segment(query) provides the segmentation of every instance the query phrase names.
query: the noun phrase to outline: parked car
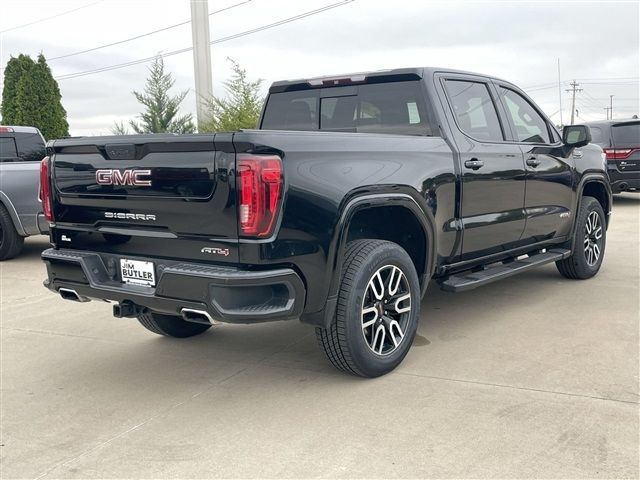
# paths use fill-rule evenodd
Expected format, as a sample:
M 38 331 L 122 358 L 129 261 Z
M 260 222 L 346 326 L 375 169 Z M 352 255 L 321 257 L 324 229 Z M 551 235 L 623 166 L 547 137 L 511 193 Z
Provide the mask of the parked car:
M 612 196 L 600 147 L 591 144 L 587 126 L 566 127 L 563 140 L 549 119 L 521 89 L 508 82 L 484 75 L 429 68 L 414 68 L 315 79 L 278 82 L 272 85 L 257 130 L 201 135 L 151 135 L 65 139 L 49 142 L 50 159 L 42 163 L 42 205 L 50 223 L 52 247 L 41 254 L 49 271 L 45 286 L 65 299 L 82 302 L 92 299 L 112 300 L 115 317 L 136 317 L 144 327 L 157 334 L 181 338 L 200 334 L 217 322 L 248 323 L 297 318 L 315 327 L 319 345 L 336 368 L 365 377 L 379 376 L 395 368 L 408 353 L 418 326 L 421 299 L 432 279 L 447 291 L 462 292 L 554 261 L 563 277 L 585 280 L 597 274 L 603 260 Z
M 0 261 L 10 259 L 18 255 L 22 248 L 25 236 L 41 234 L 40 228 L 47 232 L 48 225 L 39 214 L 41 210 L 41 206 L 38 200 L 38 189 L 40 166 L 40 162 L 45 156 L 45 140 L 37 128 L 25 126 L 0 126 Z
M 640 192 L 640 119 L 613 120 L 585 123 L 590 127 L 592 142 L 602 147 L 606 155 L 607 167 L 611 183 L 612 193 L 618 193 L 629 191 Z

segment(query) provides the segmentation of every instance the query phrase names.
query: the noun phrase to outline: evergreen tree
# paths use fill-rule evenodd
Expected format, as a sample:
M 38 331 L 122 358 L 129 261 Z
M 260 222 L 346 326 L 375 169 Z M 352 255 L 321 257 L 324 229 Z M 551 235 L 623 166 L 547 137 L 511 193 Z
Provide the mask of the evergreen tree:
M 4 83 L 3 87 L 1 111 L 3 124 L 16 124 L 15 120 L 18 115 L 18 109 L 17 94 L 18 86 L 22 77 L 28 75 L 33 64 L 33 62 L 29 56 L 21 54 L 19 56 L 10 58 L 6 66 L 4 73 Z
M 263 100 L 260 94 L 261 80 L 249 81 L 245 69 L 241 68 L 239 64 L 231 59 L 227 59 L 231 62 L 234 74 L 231 80 L 224 83 L 227 96 L 226 98 L 212 97 L 208 102 L 210 121 L 200 126 L 200 132 L 232 131 L 240 129 L 255 128 L 261 111 Z
M 67 120 L 67 113 L 62 105 L 61 100 L 62 96 L 57 82 L 54 78 L 44 56 L 40 54 L 36 63 L 35 70 L 40 81 L 41 96 L 42 100 L 41 106 L 41 116 L 43 128 L 41 130 L 45 138 L 57 138 L 69 136 L 69 126 Z M 48 135 L 44 133 L 48 131 Z
M 150 74 L 146 81 L 144 92 L 133 91 L 134 97 L 147 109 L 139 115 L 140 123 L 132 120 L 128 123 L 136 133 L 192 133 L 196 130 L 192 120 L 192 114 L 177 116 L 179 107 L 189 91 L 184 91 L 172 97 L 167 93 L 173 86 L 175 82 L 171 73 L 165 73 L 162 57 L 157 56 L 149 70 Z M 123 125 L 116 124 L 112 131 L 123 132 Z
M 115 122 L 113 127 L 111 129 L 112 134 L 115 135 L 129 135 L 130 133 L 127 127 L 124 123 L 125 122 L 119 121 L 121 122 Z
M 66 118 L 66 112 L 61 103 L 61 96 L 59 88 L 47 64 L 44 56 L 40 54 L 36 63 L 29 56 L 20 54 L 17 58 L 12 57 L 7 64 L 5 71 L 4 85 L 1 110 L 2 114 L 2 124 L 33 126 L 39 128 L 45 138 L 50 139 L 68 136 L 68 124 Z

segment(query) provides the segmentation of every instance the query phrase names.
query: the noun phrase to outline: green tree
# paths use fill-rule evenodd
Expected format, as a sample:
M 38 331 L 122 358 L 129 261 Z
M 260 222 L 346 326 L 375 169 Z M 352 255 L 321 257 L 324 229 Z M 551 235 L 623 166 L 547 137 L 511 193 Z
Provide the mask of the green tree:
M 133 91 L 133 95 L 146 109 L 139 115 L 140 123 L 132 120 L 128 123 L 136 133 L 193 133 L 195 129 L 191 113 L 178 117 L 179 107 L 189 91 L 187 90 L 171 97 L 168 92 L 173 86 L 175 81 L 171 73 L 165 73 L 162 57 L 158 55 L 149 69 L 150 74 L 146 81 L 144 92 Z M 112 131 L 119 134 L 125 132 L 124 125 L 116 123 Z
M 119 122 L 115 122 L 113 127 L 111 129 L 112 134 L 117 135 L 126 135 L 130 134 L 127 125 L 123 124 L 125 123 L 121 121 Z
M 2 115 L 2 124 L 34 126 L 40 129 L 44 137 L 48 139 L 64 137 L 69 135 L 66 114 L 61 102 L 61 95 L 58 85 L 53 76 L 44 56 L 40 54 L 35 62 L 27 55 L 22 54 L 17 57 L 12 57 L 6 65 L 1 109 Z
M 248 81 L 246 70 L 232 59 L 228 59 L 231 63 L 234 74 L 231 80 L 224 83 L 226 94 L 226 98 L 212 97 L 207 104 L 211 120 L 201 125 L 199 129 L 202 132 L 231 131 L 240 129 L 255 128 L 259 117 L 263 102 L 259 91 L 263 81 L 259 79 L 254 81 Z

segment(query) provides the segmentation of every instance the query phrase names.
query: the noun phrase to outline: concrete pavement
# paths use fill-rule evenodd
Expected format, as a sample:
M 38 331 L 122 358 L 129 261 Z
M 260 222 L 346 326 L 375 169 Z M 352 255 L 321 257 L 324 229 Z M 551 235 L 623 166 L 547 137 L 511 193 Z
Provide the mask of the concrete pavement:
M 362 380 L 334 371 L 316 346 L 313 329 L 293 321 L 249 326 L 220 325 L 199 337 L 183 340 L 156 337 L 132 320 L 112 318 L 110 305 L 97 302 L 78 304 L 63 301 L 41 287 L 45 273 L 38 254 L 47 246 L 44 238 L 29 239 L 23 256 L 0 265 L 1 357 L 1 478 L 85 478 L 324 477 L 639 478 L 639 426 L 640 194 L 616 196 L 604 265 L 598 276 L 590 281 L 569 281 L 560 276 L 553 265 L 466 293 L 450 294 L 431 287 L 423 302 L 419 336 L 401 368 L 380 379 Z

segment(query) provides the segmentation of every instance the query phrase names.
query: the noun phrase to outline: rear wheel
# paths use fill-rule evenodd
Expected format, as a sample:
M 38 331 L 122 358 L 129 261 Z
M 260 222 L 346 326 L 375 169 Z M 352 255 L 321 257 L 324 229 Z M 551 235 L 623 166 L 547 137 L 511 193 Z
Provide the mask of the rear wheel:
M 561 274 L 567 278 L 574 279 L 587 279 L 596 275 L 600 268 L 604 257 L 606 242 L 606 225 L 604 212 L 599 202 L 594 197 L 583 197 L 578 214 L 574 253 L 571 256 L 555 263 Z
M 328 358 L 335 367 L 346 372 L 365 377 L 376 377 L 390 372 L 404 359 L 414 339 L 419 317 L 420 301 L 418 277 L 411 259 L 404 249 L 392 242 L 376 240 L 359 240 L 348 243 L 346 252 L 335 320 L 329 329 L 316 328 L 317 339 Z
M 24 242 L 24 237 L 19 235 L 14 225 L 9 213 L 3 205 L 0 205 L 0 261 L 13 258 L 21 252 Z
M 178 316 L 167 315 L 151 312 L 145 312 L 137 317 L 138 321 L 147 329 L 152 332 L 161 335 L 178 338 L 184 338 L 194 336 L 203 333 L 212 326 L 210 325 L 186 321 Z

